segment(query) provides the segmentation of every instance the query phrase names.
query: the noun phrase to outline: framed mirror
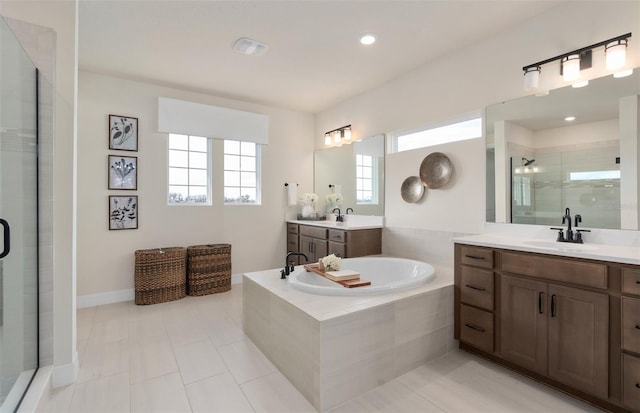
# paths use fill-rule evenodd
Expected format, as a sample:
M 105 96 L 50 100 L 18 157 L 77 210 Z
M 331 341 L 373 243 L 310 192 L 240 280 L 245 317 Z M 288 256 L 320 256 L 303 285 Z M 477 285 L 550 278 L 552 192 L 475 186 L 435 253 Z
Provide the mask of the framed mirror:
M 314 190 L 320 199 L 317 209 L 330 213 L 333 208 L 339 207 L 343 214 L 347 208 L 352 208 L 355 214 L 384 216 L 384 148 L 385 142 L 384 135 L 380 134 L 357 141 L 350 144 L 314 151 Z M 332 194 L 341 194 L 342 202 L 337 204 L 327 197 Z
M 631 76 L 616 78 L 609 76 L 591 80 L 586 87 L 576 88 L 570 86 L 550 91 L 546 96 L 528 96 L 487 107 L 485 114 L 485 133 L 487 145 L 487 221 L 551 226 L 560 224 L 563 211 L 569 207 L 573 213 L 582 215 L 583 227 L 638 230 L 638 159 L 639 155 L 638 132 L 640 125 L 640 75 L 636 69 Z

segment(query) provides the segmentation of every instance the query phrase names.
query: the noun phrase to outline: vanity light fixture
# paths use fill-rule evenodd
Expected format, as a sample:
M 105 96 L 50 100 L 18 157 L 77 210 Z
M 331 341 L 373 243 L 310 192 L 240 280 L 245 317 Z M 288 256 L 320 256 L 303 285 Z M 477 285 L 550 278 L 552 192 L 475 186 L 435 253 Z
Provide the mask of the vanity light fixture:
M 351 130 L 351 125 L 347 125 L 342 127 L 329 131 L 325 133 L 325 145 L 329 146 L 333 144 L 337 145 L 341 145 L 344 143 L 351 143 L 351 137 L 352 139 Z
M 588 46 L 528 65 L 523 67 L 524 75 L 524 87 L 525 91 L 530 92 L 537 90 L 542 66 L 546 64 L 560 60 L 560 72 L 565 82 L 574 82 L 574 87 L 581 87 L 587 85 L 582 82 L 576 82 L 580 77 L 580 71 L 592 67 L 592 50 L 603 46 L 606 53 L 605 60 L 607 70 L 612 71 L 619 70 L 613 75 L 616 77 L 621 77 L 632 73 L 625 71 L 618 71 L 626 65 L 626 49 L 628 45 L 628 40 L 632 35 L 632 33 L 628 33 Z

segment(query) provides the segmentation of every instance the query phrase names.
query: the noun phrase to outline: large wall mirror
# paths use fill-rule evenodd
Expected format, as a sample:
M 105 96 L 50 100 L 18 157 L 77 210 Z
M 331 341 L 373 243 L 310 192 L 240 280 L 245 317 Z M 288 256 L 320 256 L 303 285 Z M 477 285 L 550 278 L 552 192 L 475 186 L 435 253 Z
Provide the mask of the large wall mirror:
M 487 144 L 487 221 L 540 225 L 559 225 L 565 207 L 581 215 L 583 227 L 638 230 L 639 215 L 638 210 L 638 159 L 640 151 L 638 147 L 640 76 L 637 69 L 633 75 L 620 78 L 609 76 L 591 80 L 586 87 L 574 88 L 570 86 L 553 90 L 546 96 L 529 96 L 490 106 L 486 109 L 485 133 Z
M 319 205 L 316 207 L 330 213 L 334 206 L 325 200 L 330 193 L 341 193 L 343 200 L 339 206 L 343 214 L 347 208 L 352 208 L 355 214 L 384 216 L 384 148 L 385 142 L 384 135 L 380 134 L 357 141 L 351 144 L 319 150 L 314 153 L 314 188 L 319 197 Z

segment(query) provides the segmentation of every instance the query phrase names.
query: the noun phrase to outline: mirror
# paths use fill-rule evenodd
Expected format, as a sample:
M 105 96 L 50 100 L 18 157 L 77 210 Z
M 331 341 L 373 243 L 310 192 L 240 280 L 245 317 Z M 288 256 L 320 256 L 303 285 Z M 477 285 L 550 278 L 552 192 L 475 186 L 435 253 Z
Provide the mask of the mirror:
M 621 78 L 609 76 L 591 80 L 587 87 L 575 88 L 570 86 L 550 91 L 547 96 L 528 96 L 487 107 L 485 114 L 485 133 L 487 145 L 487 222 L 496 222 L 559 226 L 565 207 L 571 208 L 572 214 L 581 214 L 583 227 L 637 230 L 639 218 L 638 207 L 638 147 L 640 76 L 636 69 L 633 75 Z M 571 121 L 564 119 L 570 116 L 576 117 Z
M 354 214 L 384 216 L 384 135 L 380 134 L 357 141 L 351 144 L 314 151 L 314 184 L 315 192 L 319 198 L 319 204 L 316 208 L 327 213 L 331 212 L 336 205 L 327 200 L 327 196 L 333 193 L 340 193 L 342 197 L 342 203 L 338 205 L 344 215 L 347 208 L 353 208 Z

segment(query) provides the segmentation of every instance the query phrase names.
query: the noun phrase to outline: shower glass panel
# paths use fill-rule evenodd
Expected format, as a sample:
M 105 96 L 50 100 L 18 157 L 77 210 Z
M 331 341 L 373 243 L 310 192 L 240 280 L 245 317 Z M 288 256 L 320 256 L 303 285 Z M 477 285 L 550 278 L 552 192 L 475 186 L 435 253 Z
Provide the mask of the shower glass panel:
M 38 150 L 37 129 L 37 71 L 4 20 L 0 19 L 0 269 L 0 412 L 16 411 L 38 367 L 38 173 L 37 154 Z

